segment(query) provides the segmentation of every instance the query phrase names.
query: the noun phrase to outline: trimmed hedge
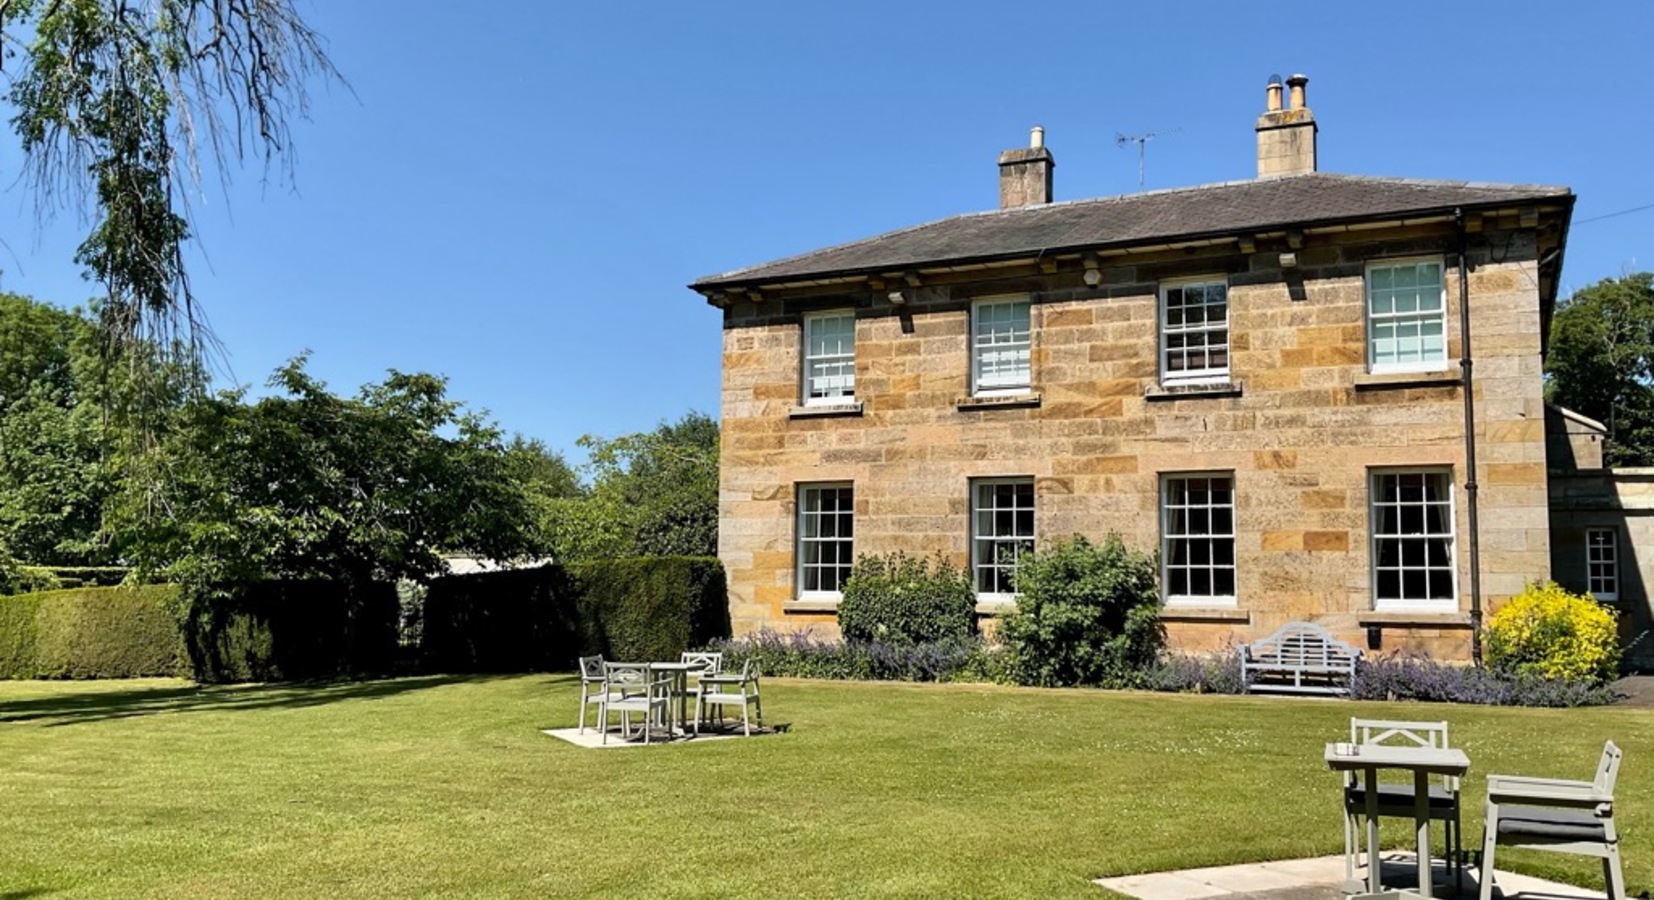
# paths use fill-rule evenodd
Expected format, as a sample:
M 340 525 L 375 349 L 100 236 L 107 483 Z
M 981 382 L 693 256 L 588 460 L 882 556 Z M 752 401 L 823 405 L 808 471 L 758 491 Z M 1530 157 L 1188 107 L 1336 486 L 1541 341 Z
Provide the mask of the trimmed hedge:
M 84 679 L 182 675 L 189 671 L 184 644 L 171 609 L 177 595 L 177 587 L 165 585 L 133 588 L 82 588 L 0 597 L 0 678 L 49 678 Z
M 64 588 L 91 586 L 117 586 L 122 584 L 130 571 L 129 567 L 113 566 L 20 566 L 23 572 L 53 582 Z
M 717 559 L 689 557 L 653 557 L 594 561 L 519 570 L 451 576 L 434 580 L 424 600 L 419 660 L 423 670 L 441 672 L 565 671 L 575 666 L 578 656 L 599 653 L 613 660 L 672 660 L 685 650 L 730 635 L 725 575 Z
M 199 605 L 183 617 L 183 631 L 190 667 L 196 679 L 207 683 L 300 680 L 389 673 L 395 666 L 398 647 L 399 602 L 393 585 L 379 582 L 357 591 L 347 584 L 328 581 L 266 581 L 249 586 L 226 598 Z

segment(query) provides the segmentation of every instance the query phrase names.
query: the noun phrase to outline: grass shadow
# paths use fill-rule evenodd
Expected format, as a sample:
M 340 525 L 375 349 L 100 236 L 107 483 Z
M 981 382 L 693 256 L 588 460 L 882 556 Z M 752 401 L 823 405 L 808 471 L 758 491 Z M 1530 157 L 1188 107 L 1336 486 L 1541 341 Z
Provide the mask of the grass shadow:
M 26 888 L 24 889 L 16 890 L 0 893 L 0 900 L 27 900 L 27 898 L 39 897 L 51 893 L 56 892 L 57 889 L 47 888 Z
M 363 681 L 341 681 L 216 685 L 86 692 L 0 702 L 0 722 L 19 723 L 40 722 L 48 727 L 145 716 L 197 712 L 244 711 L 309 708 L 344 701 L 382 699 L 452 684 L 484 682 L 514 676 L 502 675 L 434 675 Z M 573 675 L 559 678 L 573 681 Z

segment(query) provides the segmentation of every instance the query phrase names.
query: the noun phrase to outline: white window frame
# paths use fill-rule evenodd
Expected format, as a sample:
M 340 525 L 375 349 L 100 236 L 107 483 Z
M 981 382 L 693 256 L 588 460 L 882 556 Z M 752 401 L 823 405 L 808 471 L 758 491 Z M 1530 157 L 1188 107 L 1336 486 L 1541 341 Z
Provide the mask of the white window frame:
M 1370 594 L 1376 611 L 1427 612 L 1456 612 L 1460 607 L 1458 576 L 1458 540 L 1457 493 L 1452 466 L 1399 467 L 1369 468 L 1367 481 L 1368 501 Z M 1379 542 L 1382 537 L 1379 532 L 1379 483 L 1384 476 L 1429 475 L 1443 478 L 1446 490 L 1448 558 L 1447 569 L 1450 580 L 1448 597 L 1439 599 L 1422 598 L 1412 599 L 1405 597 L 1405 589 L 1401 598 L 1381 598 L 1379 594 L 1380 557 Z M 1409 566 L 1398 563 L 1398 587 L 1404 579 Z M 1402 539 L 1427 540 L 1441 535 L 1426 534 Z M 1434 568 L 1426 562 L 1425 572 Z
M 854 486 L 852 482 L 818 482 L 797 484 L 794 549 L 796 594 L 799 600 L 838 600 L 842 598 L 842 585 L 854 560 Z M 849 492 L 850 510 L 838 509 L 825 514 L 818 509 L 811 510 L 808 498 L 811 494 L 828 490 Z M 808 562 L 807 546 L 811 543 L 843 545 L 847 554 L 830 565 Z M 832 568 L 842 569 L 839 579 L 840 590 L 808 589 L 807 569 L 819 569 Z M 818 519 L 827 515 L 836 516 L 834 537 L 822 537 L 818 526 L 815 530 L 815 536 L 810 536 L 809 518 L 813 516 Z M 841 524 L 849 522 L 851 534 L 843 537 Z
M 1028 394 L 1032 389 L 1032 364 L 1033 306 L 1028 295 L 1006 295 L 976 299 L 971 305 L 968 338 L 971 366 L 971 384 L 973 396 L 998 396 Z M 979 344 L 979 332 L 985 309 L 992 307 L 1018 305 L 1027 308 L 1028 328 L 1026 337 L 1020 341 L 1015 340 L 1015 328 L 1011 332 L 1012 340 L 999 343 Z M 990 347 L 1003 352 L 1004 348 L 1015 352 L 1019 345 L 1027 356 L 1026 376 L 1018 383 L 1012 380 L 996 380 L 990 384 L 985 384 L 982 370 L 984 353 Z
M 1028 477 L 977 478 L 970 481 L 970 516 L 971 580 L 979 602 L 1002 603 L 1014 602 L 1017 595 L 1014 591 L 982 591 L 982 569 L 1010 569 L 1013 573 L 1025 552 L 1031 552 L 1036 545 L 1038 500 L 1034 490 L 1034 478 Z M 985 511 L 980 502 L 983 490 L 1006 485 L 1026 485 L 1028 489 L 1030 527 L 1026 535 L 1019 533 L 1015 526 L 1017 515 L 1023 508 L 1014 502 L 1008 507 L 993 506 Z M 1012 520 L 1012 533 L 1008 535 L 996 533 L 984 534 L 982 530 L 982 512 L 1009 509 Z M 1013 545 L 1013 559 L 1009 566 L 992 561 L 982 560 L 982 542 Z M 1028 544 L 1025 551 L 1021 545 L 1024 540 Z
M 1161 283 L 1158 292 L 1159 296 L 1158 325 L 1160 375 L 1162 384 L 1196 384 L 1228 381 L 1230 374 L 1231 333 L 1230 320 L 1229 286 L 1226 276 L 1212 275 L 1171 280 Z M 1212 326 L 1207 322 L 1193 327 L 1186 322 L 1175 327 L 1170 323 L 1168 296 L 1171 291 L 1196 286 L 1207 287 L 1221 284 L 1224 297 L 1224 317 L 1221 329 Z M 1170 366 L 1171 351 L 1169 338 L 1174 335 L 1210 334 L 1219 330 L 1223 331 L 1224 365 L 1195 370 L 1173 371 Z
M 855 313 L 853 309 L 838 309 L 807 314 L 803 317 L 801 354 L 802 368 L 801 377 L 802 401 L 805 406 L 829 406 L 853 403 L 855 399 L 855 348 L 856 328 Z M 813 330 L 825 321 L 843 319 L 850 319 L 850 333 L 849 352 L 812 355 Z M 818 364 L 841 366 L 848 364 L 849 374 L 849 389 L 847 393 L 814 396 L 813 367 Z
M 1376 374 L 1391 373 L 1439 372 L 1448 369 L 1449 321 L 1445 258 L 1438 256 L 1417 257 L 1371 260 L 1365 266 L 1363 289 L 1363 313 L 1365 352 L 1369 371 Z M 1376 360 L 1375 349 L 1377 324 L 1382 321 L 1395 322 L 1416 321 L 1422 323 L 1428 320 L 1427 314 L 1416 311 L 1412 313 L 1375 313 L 1373 309 L 1374 271 L 1380 269 L 1429 264 L 1437 265 L 1441 279 L 1439 310 L 1439 321 L 1441 332 L 1441 359 L 1383 363 Z
M 1161 580 L 1162 594 L 1168 607 L 1237 607 L 1238 576 L 1236 528 L 1235 477 L 1232 471 L 1169 473 L 1161 476 L 1160 504 L 1161 534 Z M 1191 571 L 1201 568 L 1207 569 L 1215 587 L 1217 571 L 1225 569 L 1229 570 L 1232 591 L 1227 594 L 1212 593 L 1204 595 L 1172 593 L 1171 588 L 1175 540 L 1203 539 L 1214 542 L 1225 539 L 1229 540 L 1229 561 L 1226 565 L 1216 562 L 1215 554 L 1209 553 L 1205 564 L 1186 563 L 1175 567 Z M 1228 484 L 1228 499 L 1226 503 L 1214 503 L 1209 499 L 1202 505 L 1186 504 L 1178 508 L 1191 512 L 1206 511 L 1208 526 L 1202 535 L 1190 530 L 1183 534 L 1172 534 L 1172 497 L 1173 483 L 1194 480 L 1223 480 Z M 1226 534 L 1212 526 L 1214 514 L 1221 510 L 1227 512 L 1229 524 Z
M 1619 600 L 1619 548 L 1618 529 L 1611 527 L 1592 527 L 1586 529 L 1586 583 L 1591 596 L 1600 601 L 1611 602 Z M 1604 577 L 1599 579 L 1596 567 L 1600 565 L 1604 567 L 1607 573 Z M 1606 535 L 1606 542 L 1599 544 L 1594 539 Z

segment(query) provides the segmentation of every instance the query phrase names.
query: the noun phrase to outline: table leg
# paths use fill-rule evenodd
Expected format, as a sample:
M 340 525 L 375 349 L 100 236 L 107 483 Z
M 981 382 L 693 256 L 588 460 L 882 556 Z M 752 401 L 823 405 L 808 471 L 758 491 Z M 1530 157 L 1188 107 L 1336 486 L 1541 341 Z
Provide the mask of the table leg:
M 677 683 L 679 703 L 679 713 L 678 720 L 680 729 L 687 733 L 687 672 L 679 674 Z
M 1429 774 L 1421 769 L 1415 771 L 1415 821 L 1417 845 L 1417 889 L 1420 896 L 1428 898 L 1433 896 L 1433 884 L 1431 874 L 1431 848 L 1429 834 Z
M 1378 768 L 1370 767 L 1363 770 L 1365 792 L 1366 834 L 1368 869 L 1368 892 L 1373 895 L 1381 892 L 1379 849 L 1378 804 Z

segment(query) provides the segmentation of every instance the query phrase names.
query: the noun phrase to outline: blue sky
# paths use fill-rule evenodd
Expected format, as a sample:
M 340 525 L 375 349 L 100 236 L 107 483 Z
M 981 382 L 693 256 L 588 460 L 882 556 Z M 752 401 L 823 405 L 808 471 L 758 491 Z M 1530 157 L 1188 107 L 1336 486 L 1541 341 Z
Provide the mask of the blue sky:
M 257 386 L 282 360 L 309 348 L 312 370 L 346 393 L 394 368 L 449 375 L 452 395 L 489 410 L 502 424 L 572 453 L 577 436 L 641 431 L 694 408 L 717 414 L 720 317 L 684 286 L 697 277 L 996 204 L 997 152 L 1026 144 L 1029 125 L 1046 127 L 1059 200 L 1135 191 L 1136 153 L 1115 147 L 1117 133 L 1166 132 L 1148 146 L 1148 187 L 1172 187 L 1253 176 L 1254 123 L 1269 74 L 1306 73 L 1326 172 L 1570 185 L 1580 196 L 1563 279 L 1569 289 L 1654 264 L 1654 209 L 1589 222 L 1592 218 L 1654 203 L 1654 71 L 1646 61 L 1654 4 L 1444 3 L 1330 4 L 1078 3 L 570 3 L 527 0 L 437 4 L 418 0 L 298 1 L 352 86 L 317 91 L 308 122 L 295 123 L 295 182 L 266 184 L 256 163 L 241 170 L 227 196 L 211 181 L 197 197 L 196 289 L 229 353 L 230 378 Z M 72 306 L 94 293 L 70 260 L 83 229 L 72 213 L 37 228 L 14 142 L 0 144 L 0 288 Z

